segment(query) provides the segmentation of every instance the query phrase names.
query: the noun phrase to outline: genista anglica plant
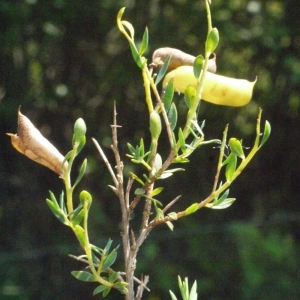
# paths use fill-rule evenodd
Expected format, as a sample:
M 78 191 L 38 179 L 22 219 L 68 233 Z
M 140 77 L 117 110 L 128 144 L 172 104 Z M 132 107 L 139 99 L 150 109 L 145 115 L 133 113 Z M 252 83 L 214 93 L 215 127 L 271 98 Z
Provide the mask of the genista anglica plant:
M 135 33 L 133 25 L 123 19 L 125 8 L 120 9 L 117 18 L 117 26 L 129 43 L 133 58 L 143 79 L 145 95 L 145 104 L 148 110 L 150 144 L 145 144 L 142 137 L 138 145 L 132 145 L 128 142 L 128 152 L 125 156 L 118 151 L 118 126 L 115 106 L 113 111 L 112 142 L 111 148 L 114 154 L 114 161 L 110 162 L 96 139 L 92 140 L 104 162 L 113 182 L 109 186 L 119 200 L 121 210 L 122 238 L 122 247 L 124 262 L 124 269 L 120 271 L 113 268 L 119 247 L 112 248 L 112 239 L 104 245 L 96 246 L 90 240 L 88 228 L 89 216 L 93 201 L 91 193 L 84 190 L 79 193 L 79 200 L 75 199 L 74 190 L 83 177 L 87 166 L 87 159 L 83 160 L 77 177 L 73 182 L 70 176 L 74 161 L 86 144 L 86 126 L 84 120 L 80 118 L 75 122 L 71 150 L 64 156 L 38 131 L 28 118 L 21 114 L 20 109 L 18 115 L 18 134 L 9 134 L 13 147 L 26 156 L 58 173 L 63 180 L 64 190 L 58 198 L 51 192 L 46 202 L 54 215 L 74 232 L 83 251 L 79 256 L 70 255 L 83 263 L 82 270 L 73 271 L 72 275 L 77 279 L 96 284 L 94 295 L 101 293 L 105 296 L 113 289 L 117 289 L 127 300 L 141 299 L 144 291 L 149 291 L 148 285 L 149 277 L 144 275 L 140 281 L 135 275 L 138 251 L 148 235 L 157 225 L 165 224 L 173 231 L 175 222 L 205 207 L 212 209 L 224 209 L 232 205 L 236 198 L 229 197 L 229 187 L 240 174 L 267 140 L 272 130 L 267 120 L 261 133 L 261 125 L 262 110 L 259 109 L 256 127 L 256 136 L 252 148 L 245 150 L 240 139 L 232 137 L 228 140 L 228 125 L 226 125 L 221 139 L 205 140 L 204 129 L 204 122 L 198 123 L 197 116 L 201 99 L 218 105 L 239 106 L 247 104 L 251 99 L 255 82 L 216 75 L 216 50 L 219 40 L 218 30 L 212 27 L 210 11 L 210 2 L 206 0 L 208 28 L 204 55 L 193 56 L 176 49 L 165 47 L 156 50 L 153 54 L 151 63 L 143 56 L 148 46 L 148 28 L 144 31 L 142 42 L 138 48 L 135 42 Z M 186 203 L 186 209 L 182 211 L 172 210 L 172 206 L 180 197 L 173 199 L 161 198 L 162 182 L 175 173 L 185 170 L 177 165 L 190 162 L 188 157 L 205 144 L 217 144 L 220 150 L 215 177 L 210 194 L 194 203 Z M 184 122 L 179 124 L 177 118 L 177 107 L 173 97 L 176 90 L 184 94 L 186 109 L 186 117 Z M 197 299 L 196 282 L 189 292 L 187 278 L 183 283 L 179 277 L 179 286 L 183 299 Z M 132 163 L 142 166 L 142 176 L 131 172 L 129 178 L 124 178 L 123 169 L 129 157 Z M 140 230 L 132 228 L 130 221 L 133 212 L 137 206 L 143 206 Z M 165 158 L 159 153 L 161 144 L 170 148 L 168 154 Z M 166 138 L 161 137 L 162 131 L 166 131 Z M 224 152 L 228 144 L 229 154 Z M 177 298 L 171 291 L 171 299 Z M 163 91 L 159 84 L 163 80 Z

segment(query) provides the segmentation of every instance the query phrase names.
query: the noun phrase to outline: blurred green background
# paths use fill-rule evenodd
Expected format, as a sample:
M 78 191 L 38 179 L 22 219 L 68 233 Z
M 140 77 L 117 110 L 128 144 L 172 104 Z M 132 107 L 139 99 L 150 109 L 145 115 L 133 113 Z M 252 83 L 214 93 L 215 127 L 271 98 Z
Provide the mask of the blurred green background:
M 82 254 L 74 235 L 52 215 L 45 202 L 49 188 L 58 196 L 63 187 L 58 175 L 15 152 L 5 132 L 15 133 L 17 129 L 17 108 L 22 104 L 22 111 L 64 154 L 70 149 L 73 124 L 78 117 L 84 118 L 87 124 L 87 145 L 80 158 L 88 157 L 88 171 L 77 192 L 84 188 L 90 191 L 94 198 L 90 229 L 92 242 L 103 248 L 110 236 L 114 241 L 114 245 L 120 244 L 120 212 L 117 199 L 107 186 L 111 180 L 90 139 L 94 136 L 103 147 L 108 157 L 113 158 L 109 148 L 113 101 L 117 102 L 120 150 L 126 164 L 126 141 L 134 145 L 143 137 L 148 141 L 148 120 L 140 71 L 134 63 L 126 40 L 118 31 L 115 24 L 116 15 L 120 7 L 127 6 L 124 17 L 135 26 L 137 43 L 141 38 L 146 25 L 149 29 L 150 46 L 146 55 L 150 60 L 154 50 L 165 46 L 174 47 L 194 55 L 203 53 L 206 30 L 206 14 L 203 0 L 0 0 L 0 128 L 1 132 L 0 175 L 0 299 L 44 300 L 55 299 L 100 299 L 91 295 L 95 285 L 78 282 L 69 274 L 73 270 L 83 269 L 83 265 L 68 257 L 67 253 Z M 263 120 L 268 119 L 272 125 L 272 133 L 268 142 L 230 189 L 230 196 L 238 199 L 233 206 L 223 211 L 202 210 L 191 216 L 175 223 L 175 231 L 171 232 L 164 226 L 153 230 L 140 251 L 136 275 L 150 274 L 149 292 L 143 299 L 170 299 L 168 289 L 177 293 L 177 275 L 198 281 L 199 299 L 300 299 L 300 137 L 299 105 L 300 101 L 300 7 L 298 0 L 276 1 L 212 0 L 213 25 L 220 30 L 220 42 L 216 52 L 219 74 L 251 80 L 258 76 L 253 99 L 247 106 L 240 108 L 219 107 L 202 102 L 199 120 L 206 120 L 205 138 L 221 138 L 225 124 L 230 123 L 230 135 L 243 139 L 243 144 L 251 146 L 254 138 L 254 127 L 259 105 L 263 108 Z M 177 173 L 171 180 L 163 182 L 165 202 L 181 193 L 183 198 L 174 208 L 179 210 L 206 197 L 211 190 L 219 151 L 210 145 L 199 149 L 184 173 Z M 132 219 L 133 228 L 138 228 L 140 206 Z M 107 299 L 124 299 L 119 294 L 112 292 Z M 122 269 L 122 250 L 116 266 Z M 179 108 L 183 97 L 177 97 Z

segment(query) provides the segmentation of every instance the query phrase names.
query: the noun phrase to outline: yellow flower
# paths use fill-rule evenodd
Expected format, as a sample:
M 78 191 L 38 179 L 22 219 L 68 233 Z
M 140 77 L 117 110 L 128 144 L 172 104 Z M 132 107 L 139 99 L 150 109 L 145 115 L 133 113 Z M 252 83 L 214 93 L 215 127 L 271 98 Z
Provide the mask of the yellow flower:
M 243 106 L 249 103 L 252 97 L 253 90 L 256 80 L 252 82 L 248 81 L 248 80 L 231 78 L 207 72 L 204 83 L 202 94 L 202 99 L 208 102 L 219 105 L 234 106 Z M 164 88 L 173 77 L 174 83 L 174 90 L 183 93 L 188 85 L 197 86 L 197 81 L 194 75 L 192 66 L 181 66 L 170 72 L 165 76 L 163 83 Z

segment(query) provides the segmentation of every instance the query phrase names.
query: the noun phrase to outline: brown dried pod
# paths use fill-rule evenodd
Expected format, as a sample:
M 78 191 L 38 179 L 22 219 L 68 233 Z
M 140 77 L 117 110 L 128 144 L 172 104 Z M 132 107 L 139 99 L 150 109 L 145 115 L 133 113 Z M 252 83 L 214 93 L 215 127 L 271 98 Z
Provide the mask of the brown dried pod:
M 193 66 L 194 60 L 195 60 L 195 56 L 186 53 L 180 50 L 173 48 L 167 47 L 163 47 L 165 48 L 160 48 L 154 51 L 152 58 L 152 62 L 149 66 L 156 67 L 161 67 L 167 58 L 171 55 L 171 59 L 168 68 L 168 72 L 173 70 L 181 66 Z M 208 71 L 215 73 L 217 68 L 216 63 L 216 56 L 213 52 L 214 57 L 210 59 L 209 58 L 208 67 Z
M 18 134 L 7 133 L 7 135 L 11 137 L 11 142 L 14 148 L 18 151 L 32 160 L 47 167 L 58 174 L 61 175 L 68 165 L 66 161 L 62 167 L 64 157 L 40 132 L 32 123 L 26 116 L 21 113 L 19 107 L 18 114 Z

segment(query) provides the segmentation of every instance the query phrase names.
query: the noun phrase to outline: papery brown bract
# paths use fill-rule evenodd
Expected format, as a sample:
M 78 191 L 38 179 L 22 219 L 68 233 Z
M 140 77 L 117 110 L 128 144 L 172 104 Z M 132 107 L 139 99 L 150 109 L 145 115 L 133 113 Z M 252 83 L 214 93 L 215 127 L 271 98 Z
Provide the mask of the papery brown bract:
M 168 56 L 172 56 L 167 71 L 171 71 L 181 66 L 193 66 L 196 57 L 192 55 L 186 53 L 180 50 L 173 48 L 167 47 L 163 47 L 165 48 L 160 48 L 154 51 L 152 58 L 152 61 L 151 66 L 156 67 L 161 67 L 168 57 Z M 216 63 L 216 56 L 215 53 L 213 58 L 209 59 L 208 66 L 208 71 L 215 73 L 217 68 Z
M 67 163 L 66 161 L 62 167 L 64 157 L 40 132 L 32 123 L 26 116 L 21 113 L 19 107 L 18 116 L 18 134 L 7 133 L 7 135 L 11 137 L 11 143 L 15 149 L 29 158 L 34 161 L 47 167 L 61 176 L 63 172 L 67 167 Z

